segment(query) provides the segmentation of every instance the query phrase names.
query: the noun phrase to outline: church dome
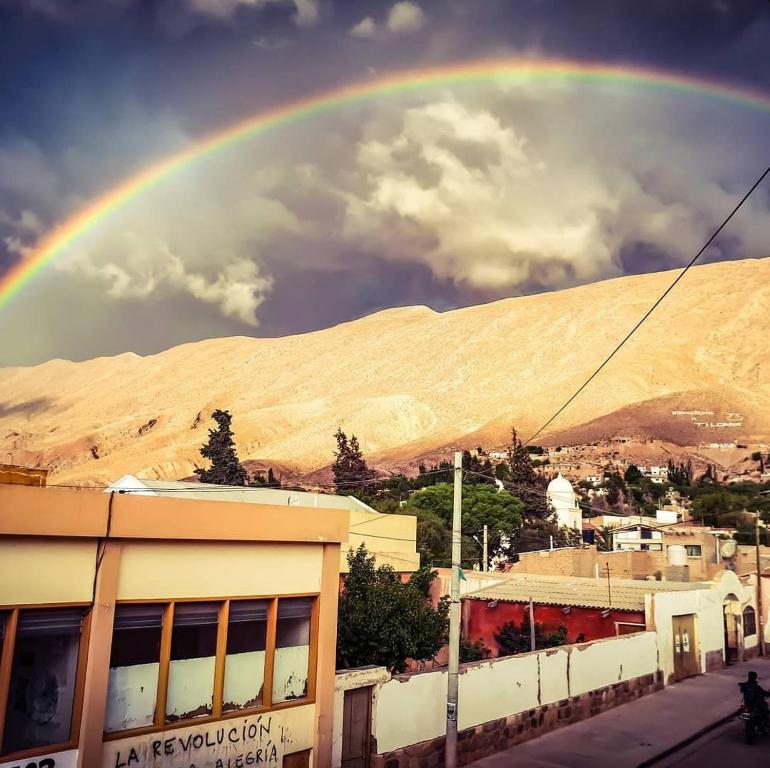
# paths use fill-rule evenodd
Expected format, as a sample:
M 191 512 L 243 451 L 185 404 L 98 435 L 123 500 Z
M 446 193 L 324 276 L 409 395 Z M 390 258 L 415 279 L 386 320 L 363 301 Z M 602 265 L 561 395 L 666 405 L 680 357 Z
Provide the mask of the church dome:
M 547 495 L 551 504 L 557 511 L 564 510 L 573 510 L 576 506 L 576 497 L 571 482 L 559 473 L 557 477 L 550 481 L 547 488 Z
M 567 478 L 563 477 L 561 473 L 559 473 L 556 478 L 552 479 L 549 483 L 547 488 L 547 492 L 561 494 L 565 493 L 572 494 L 573 492 L 573 486 Z

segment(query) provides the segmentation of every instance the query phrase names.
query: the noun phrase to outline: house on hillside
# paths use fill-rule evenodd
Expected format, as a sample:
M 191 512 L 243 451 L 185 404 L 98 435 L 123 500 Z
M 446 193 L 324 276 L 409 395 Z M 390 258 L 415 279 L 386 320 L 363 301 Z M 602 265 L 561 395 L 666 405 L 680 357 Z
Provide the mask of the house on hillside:
M 419 554 L 416 549 L 416 517 L 408 515 L 380 514 L 355 497 L 275 488 L 213 485 L 196 482 L 139 479 L 130 474 L 124 476 L 106 490 L 113 492 L 147 496 L 246 503 L 252 505 L 269 505 L 273 507 L 299 507 L 317 509 L 322 516 L 324 510 L 341 510 L 349 514 L 348 544 L 342 548 L 340 559 L 340 574 L 348 573 L 347 552 L 364 544 L 369 553 L 375 555 L 378 565 L 390 565 L 400 574 L 410 574 L 419 569 Z

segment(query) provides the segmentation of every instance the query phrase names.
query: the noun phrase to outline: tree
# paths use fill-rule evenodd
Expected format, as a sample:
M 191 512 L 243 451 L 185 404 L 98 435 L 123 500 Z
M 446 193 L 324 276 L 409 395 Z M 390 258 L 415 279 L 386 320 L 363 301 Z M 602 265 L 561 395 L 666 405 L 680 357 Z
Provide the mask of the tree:
M 520 500 L 509 493 L 485 484 L 473 485 L 464 484 L 462 490 L 462 529 L 466 536 L 481 538 L 484 524 L 488 526 L 490 556 L 497 553 L 507 555 L 510 549 L 510 543 L 517 530 L 521 527 L 523 506 Z M 451 529 L 453 505 L 453 486 L 447 483 L 442 483 L 414 493 L 410 499 L 409 506 L 422 513 L 431 512 L 443 522 L 448 536 Z M 470 538 L 473 553 L 471 562 L 479 562 L 482 555 L 482 547 L 475 539 Z M 464 564 L 468 564 L 464 555 Z
M 462 451 L 462 468 L 464 471 L 465 482 L 469 484 L 494 484 L 494 467 L 488 456 L 483 462 L 479 455 L 472 454 L 467 450 Z
M 530 621 L 528 615 L 518 627 L 512 622 L 507 622 L 499 627 L 494 637 L 500 648 L 498 657 L 513 655 L 531 651 Z M 537 650 L 565 645 L 567 637 L 567 627 L 561 624 L 554 632 L 545 633 L 541 624 L 536 621 L 535 626 L 535 646 Z
M 548 504 L 546 496 L 546 483 L 544 478 L 535 471 L 529 452 L 518 437 L 516 429 L 511 427 L 511 441 L 507 450 L 507 462 L 512 490 L 524 505 L 524 520 L 527 527 L 537 520 L 547 520 L 553 518 L 553 511 Z
M 479 639 L 472 643 L 465 638 L 461 638 L 459 646 L 459 659 L 461 663 L 465 663 L 477 661 L 487 658 L 490 654 L 490 650 L 484 643 L 483 639 Z
M 631 484 L 638 483 L 643 477 L 643 475 L 636 465 L 630 464 L 625 471 L 624 475 L 624 479 L 626 483 Z
M 247 474 L 238 459 L 235 447 L 234 437 L 231 427 L 232 416 L 229 411 L 217 409 L 212 413 L 212 417 L 218 425 L 218 429 L 209 429 L 209 441 L 200 448 L 201 455 L 212 462 L 210 469 L 195 468 L 195 473 L 199 476 L 201 483 L 208 483 L 226 485 L 246 485 Z
M 334 452 L 335 458 L 332 467 L 336 492 L 342 494 L 365 495 L 372 488 L 376 473 L 369 468 L 360 448 L 357 437 L 353 434 L 350 439 L 339 427 L 335 435 L 338 449 Z
M 692 463 L 690 460 L 679 462 L 674 462 L 670 458 L 667 465 L 668 473 L 668 480 L 673 484 L 677 486 L 688 486 L 692 484 L 693 472 Z
M 736 522 L 748 502 L 745 496 L 722 489 L 698 495 L 692 505 L 691 511 L 693 516 L 708 524 L 718 526 Z
M 388 565 L 378 566 L 362 544 L 355 552 L 349 552 L 347 558 L 349 569 L 339 600 L 337 647 L 337 669 L 352 668 L 371 664 L 386 667 L 393 672 L 404 672 L 408 659 L 422 660 L 433 658 L 447 641 L 449 601 L 442 597 L 435 608 L 432 604 L 428 593 L 436 574 L 425 568 L 412 575 L 407 583 L 403 583 L 397 573 Z

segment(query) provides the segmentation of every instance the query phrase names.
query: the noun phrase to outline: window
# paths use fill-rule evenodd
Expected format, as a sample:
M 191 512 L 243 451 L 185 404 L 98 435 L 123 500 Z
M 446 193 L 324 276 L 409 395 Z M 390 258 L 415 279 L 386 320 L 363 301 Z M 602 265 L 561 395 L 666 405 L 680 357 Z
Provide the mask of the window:
M 153 724 L 157 700 L 157 694 L 160 665 L 160 650 L 164 611 L 164 605 L 118 605 L 115 614 L 109 674 L 107 703 L 105 715 L 105 731 L 109 733 Z
M 316 597 L 288 597 L 264 599 L 232 599 L 214 602 L 175 602 L 163 604 L 123 604 L 116 606 L 104 731 L 114 739 L 134 729 L 162 729 L 167 723 L 218 718 L 223 715 L 271 709 L 274 705 L 306 700 L 313 695 L 313 669 L 311 650 Z
M 279 600 L 273 683 L 273 702 L 277 702 L 305 698 L 308 691 L 310 632 L 312 601 L 307 598 L 288 598 Z
M 81 639 L 86 612 L 84 607 L 17 610 L 7 614 L 3 623 L 3 643 L 5 648 L 11 648 L 10 661 L 7 690 L 0 690 L 0 696 L 5 696 L 6 712 L 2 730 L 2 755 L 24 750 L 67 744 L 73 740 L 73 712 L 77 689 L 78 670 L 81 665 Z
M 702 557 L 702 545 L 685 544 L 686 553 L 688 557 Z
M 166 709 L 166 720 L 170 722 L 212 714 L 216 655 L 218 619 L 221 605 L 215 603 L 181 603 L 175 605 L 171 646 Z
M 223 700 L 223 708 L 225 712 L 262 706 L 263 700 L 263 690 L 265 667 L 268 608 L 268 600 L 258 601 L 231 601 L 229 609 Z
M 743 629 L 745 637 L 756 634 L 757 631 L 756 626 L 756 616 L 755 609 L 751 606 L 747 606 L 743 612 Z

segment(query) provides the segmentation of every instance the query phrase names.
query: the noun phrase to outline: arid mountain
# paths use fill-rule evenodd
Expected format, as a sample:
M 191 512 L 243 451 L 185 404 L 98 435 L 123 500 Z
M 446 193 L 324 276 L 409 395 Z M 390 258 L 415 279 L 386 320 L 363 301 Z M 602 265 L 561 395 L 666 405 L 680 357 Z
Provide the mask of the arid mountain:
M 0 460 L 51 468 L 54 482 L 109 482 L 127 471 L 147 477 L 181 478 L 192 473 L 214 408 L 230 409 L 240 456 L 308 473 L 330 462 L 336 426 L 357 434 L 368 457 L 379 466 L 398 466 L 408 459 L 451 445 L 501 445 L 512 422 L 526 438 L 546 420 L 600 362 L 672 279 L 672 272 L 616 279 L 560 292 L 511 299 L 439 314 L 425 307 L 393 309 L 318 332 L 277 339 L 227 338 L 182 345 L 149 357 L 127 354 L 77 363 L 55 360 L 34 367 L 0 369 Z M 724 440 L 767 441 L 770 437 L 770 259 L 720 263 L 694 268 L 632 340 L 538 442 L 584 441 L 619 434 L 652 435 L 683 446 Z

